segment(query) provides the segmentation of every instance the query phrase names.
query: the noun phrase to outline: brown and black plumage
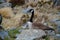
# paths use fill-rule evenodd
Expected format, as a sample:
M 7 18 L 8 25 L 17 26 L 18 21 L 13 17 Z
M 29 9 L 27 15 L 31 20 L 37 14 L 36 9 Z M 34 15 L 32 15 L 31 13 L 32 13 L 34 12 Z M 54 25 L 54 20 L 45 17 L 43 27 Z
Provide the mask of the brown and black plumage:
M 44 25 L 41 23 L 32 23 L 32 28 L 37 29 L 48 30 L 53 30 L 55 29 L 48 27 L 50 26 Z
M 39 22 L 33 22 L 34 14 L 34 9 L 30 9 L 26 12 L 31 12 L 32 14 L 30 20 L 26 23 L 28 24 L 24 26 L 26 27 L 28 25 L 29 28 L 37 29 L 48 30 L 53 30 L 54 32 L 54 29 L 50 27 Z

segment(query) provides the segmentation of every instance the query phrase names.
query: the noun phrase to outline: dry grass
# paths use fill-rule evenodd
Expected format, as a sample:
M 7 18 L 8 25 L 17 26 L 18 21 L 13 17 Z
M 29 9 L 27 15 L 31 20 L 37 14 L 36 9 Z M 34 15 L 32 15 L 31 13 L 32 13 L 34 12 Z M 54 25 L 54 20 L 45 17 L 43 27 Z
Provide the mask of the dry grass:
M 18 26 L 21 26 L 22 24 L 25 23 L 26 21 L 29 20 L 30 17 L 26 17 L 27 15 L 23 14 L 21 11 L 22 11 L 22 9 L 23 9 L 29 6 L 33 6 L 34 10 L 35 10 L 35 15 L 34 15 L 34 22 L 41 22 L 42 21 L 42 16 L 44 16 L 44 19 L 46 22 L 49 22 L 51 19 L 60 18 L 58 15 L 55 14 L 59 11 L 56 8 L 52 8 L 51 5 L 45 4 L 41 7 L 39 5 L 35 5 L 39 3 L 35 3 L 34 1 L 33 4 L 32 3 L 29 3 L 23 6 L 16 7 L 18 10 L 15 10 L 16 11 L 16 15 L 14 15 L 14 13 L 13 13 L 14 10 L 12 10 L 12 8 L 9 8 L 10 7 L 2 8 L 0 9 L 0 14 L 2 14 L 3 17 L 3 22 L 2 22 L 3 27 L 8 29 L 8 28 L 11 28 L 11 27 L 18 27 Z M 25 15 L 25 17 L 23 17 Z M 7 19 L 8 17 L 9 19 Z M 22 8 L 22 7 L 24 7 Z M 23 17 L 23 18 L 22 18 Z
M 15 7 L 18 9 L 16 10 L 11 10 L 13 9 L 9 7 L 6 7 L 0 9 L 0 14 L 2 14 L 3 18 L 2 25 L 5 29 L 9 29 L 15 27 L 19 28 L 19 27 L 28 21 L 31 15 L 27 15 L 22 13 L 22 11 L 21 13 L 22 9 L 26 8 L 29 6 L 33 7 L 33 8 L 35 12 L 34 17 L 33 21 L 34 19 L 34 22 L 38 22 L 36 23 L 41 22 L 42 22 L 42 21 L 44 17 L 44 22 L 47 22 L 48 26 L 56 27 L 57 25 L 54 23 L 50 22 L 51 19 L 55 19 L 56 18 L 60 19 L 60 18 L 56 13 L 59 11 L 55 8 L 52 8 L 51 5 L 45 4 L 43 6 L 39 6 L 38 3 L 33 2 L 32 4 L 31 2 L 23 6 Z M 14 11 L 16 12 L 16 14 L 15 16 Z M 53 40 L 53 38 L 49 38 L 52 40 Z M 38 0 L 40 1 L 42 0 Z M 44 1 L 45 3 L 45 0 Z M 23 7 L 24 8 L 22 8 L 22 7 Z M 12 30 L 12 32 L 13 32 L 13 31 Z M 13 36 L 13 35 L 12 34 L 12 36 Z M 12 38 L 12 40 L 13 40 L 13 39 Z
M 0 13 L 3 17 L 8 18 L 10 18 L 14 16 L 12 8 L 8 7 L 5 7 L 0 9 Z

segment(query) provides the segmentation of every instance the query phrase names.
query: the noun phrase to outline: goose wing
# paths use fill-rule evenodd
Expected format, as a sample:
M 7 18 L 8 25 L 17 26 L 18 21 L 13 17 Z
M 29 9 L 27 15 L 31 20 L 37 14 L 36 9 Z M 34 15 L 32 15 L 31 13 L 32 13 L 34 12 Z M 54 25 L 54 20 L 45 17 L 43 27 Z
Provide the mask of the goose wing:
M 45 30 L 53 30 L 53 28 L 51 28 L 48 26 L 44 25 L 41 23 L 33 23 L 32 26 L 33 28 Z

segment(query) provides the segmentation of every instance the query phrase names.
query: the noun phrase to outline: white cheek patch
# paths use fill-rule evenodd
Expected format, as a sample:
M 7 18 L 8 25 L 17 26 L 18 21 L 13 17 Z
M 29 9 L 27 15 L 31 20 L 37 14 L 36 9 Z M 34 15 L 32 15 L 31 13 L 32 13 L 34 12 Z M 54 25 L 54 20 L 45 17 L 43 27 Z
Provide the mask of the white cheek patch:
M 32 13 L 34 10 L 31 10 Z

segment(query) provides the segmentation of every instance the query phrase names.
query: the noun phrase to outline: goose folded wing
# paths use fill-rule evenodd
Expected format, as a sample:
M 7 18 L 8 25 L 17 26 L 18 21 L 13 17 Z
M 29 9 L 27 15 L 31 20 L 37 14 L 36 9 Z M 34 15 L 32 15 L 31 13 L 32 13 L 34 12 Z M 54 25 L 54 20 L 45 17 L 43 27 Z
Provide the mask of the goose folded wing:
M 34 23 L 33 22 L 32 27 L 36 29 L 48 30 L 54 30 L 54 29 L 49 27 L 49 26 L 44 25 L 41 23 Z

